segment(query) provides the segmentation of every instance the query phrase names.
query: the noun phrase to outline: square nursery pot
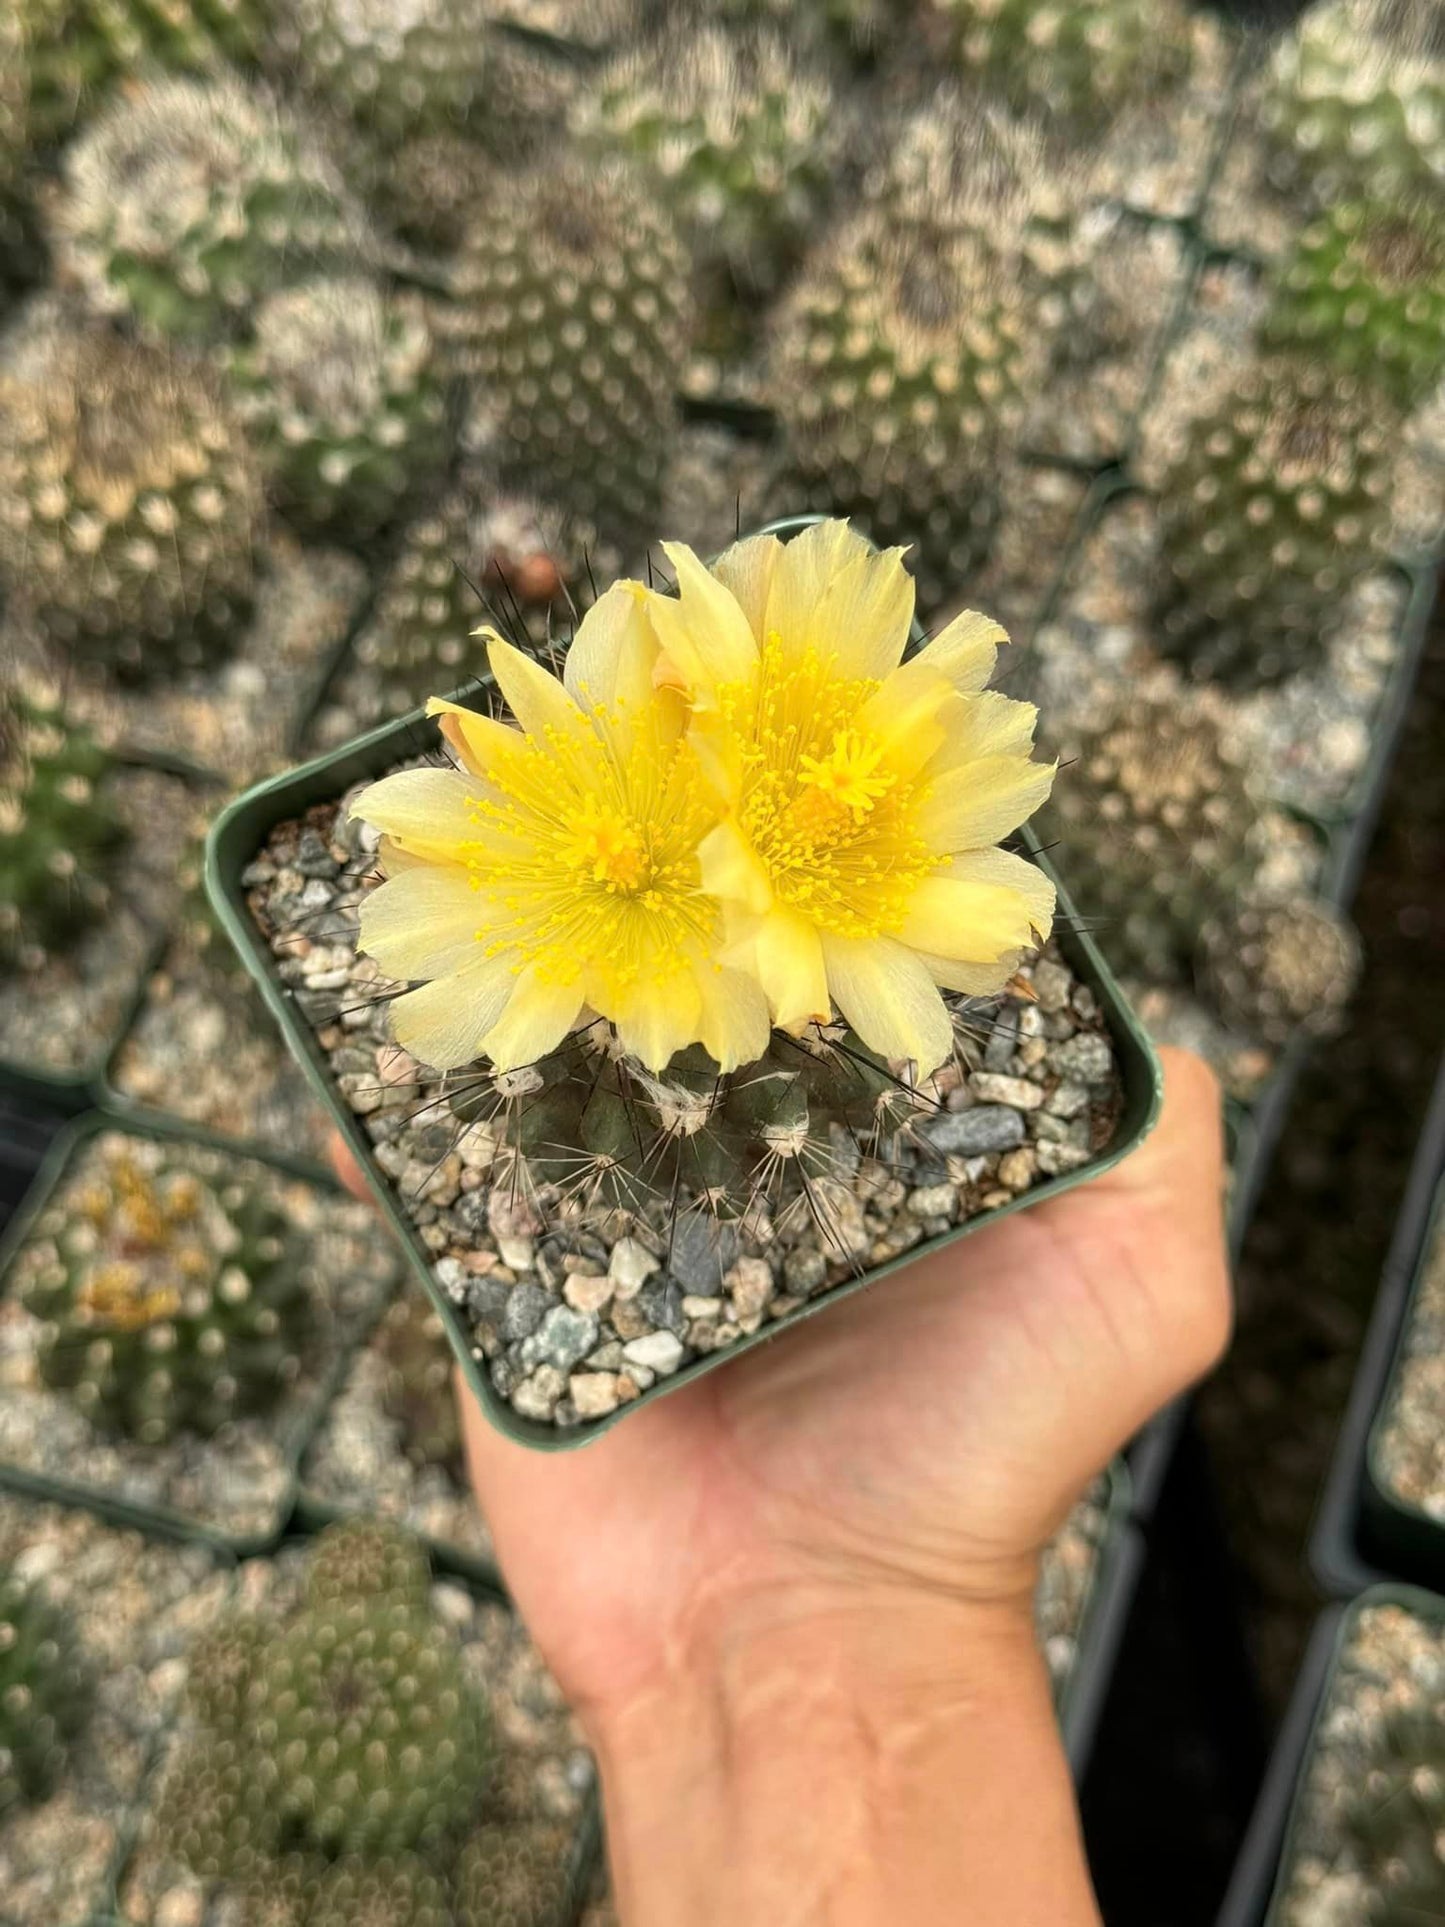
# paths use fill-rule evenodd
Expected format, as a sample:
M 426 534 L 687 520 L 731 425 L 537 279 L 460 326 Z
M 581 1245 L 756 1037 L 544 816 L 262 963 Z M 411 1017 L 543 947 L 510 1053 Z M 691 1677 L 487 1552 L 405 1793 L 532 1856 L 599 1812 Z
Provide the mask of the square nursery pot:
M 202 1884 L 207 1898 L 203 1911 L 207 1923 L 235 1920 L 236 1896 L 222 1883 L 200 1883 L 154 1847 L 151 1821 L 160 1798 L 173 1749 L 184 1734 L 184 1691 L 175 1693 L 165 1726 L 154 1747 L 142 1804 L 131 1820 L 111 1882 L 112 1906 L 88 1924 L 94 1927 L 157 1927 L 171 1919 L 199 1920 L 198 1897 Z M 544 1927 L 579 1927 L 605 1870 L 600 1786 L 594 1767 L 587 1785 L 580 1790 L 575 1818 L 569 1818 L 561 1901 L 555 1914 L 548 1913 Z M 290 1534 L 261 1559 L 241 1564 L 228 1578 L 225 1609 L 263 1613 L 268 1599 L 264 1571 L 315 1544 L 309 1534 Z M 477 1604 L 502 1607 L 525 1636 L 525 1625 L 498 1573 L 461 1576 L 441 1565 L 425 1540 L 417 1539 L 429 1557 L 433 1581 L 455 1586 Z M 516 1741 L 507 1720 L 492 1708 L 500 1747 Z M 517 1709 L 522 1738 L 538 1730 L 533 1710 Z M 283 1614 L 294 1601 L 295 1583 L 282 1578 Z M 495 1684 L 503 1686 L 512 1673 L 505 1667 Z
M 1074 1654 L 1055 1690 L 1056 1713 L 1075 1785 L 1083 1784 L 1145 1559 L 1145 1539 L 1134 1521 L 1133 1489 L 1129 1465 L 1121 1458 L 1114 1461 L 1104 1475 L 1099 1502 L 1103 1517 L 1094 1566 L 1073 1636 Z
M 1363 1611 L 1382 1606 L 1397 1606 L 1435 1627 L 1445 1623 L 1445 1599 L 1410 1586 L 1384 1585 L 1371 1588 L 1347 1605 L 1329 1608 L 1315 1623 L 1216 1927 L 1284 1927 L 1284 1907 L 1308 1797 L 1309 1770 L 1316 1748 L 1326 1736 L 1335 1681 Z
M 234 1529 L 225 1523 L 225 1484 L 243 1475 L 226 1458 L 225 1430 L 206 1440 L 178 1429 L 175 1439 L 197 1440 L 196 1458 L 215 1456 L 212 1499 L 193 1510 L 174 1497 L 174 1489 L 204 1484 L 204 1476 L 146 1458 L 173 1450 L 172 1439 L 155 1448 L 97 1427 L 84 1444 L 98 1462 L 94 1474 L 71 1468 L 64 1440 L 53 1464 L 5 1458 L 0 1444 L 0 1488 L 38 1499 L 88 1507 L 110 1523 L 201 1544 L 233 1556 L 248 1556 L 274 1546 L 289 1523 L 295 1504 L 300 1460 L 320 1424 L 357 1341 L 397 1282 L 398 1265 L 385 1240 L 355 1236 L 334 1226 L 329 1235 L 346 1239 L 344 1277 L 338 1262 L 336 1293 L 321 1301 L 313 1356 L 300 1381 L 274 1410 L 239 1422 L 253 1423 L 276 1482 L 274 1496 L 254 1525 Z M 334 1181 L 296 1162 L 271 1157 L 164 1118 L 93 1111 L 71 1121 L 52 1142 L 34 1182 L 0 1240 L 0 1322 L 5 1318 L 19 1256 L 86 1148 L 102 1134 L 199 1149 L 228 1163 L 260 1166 L 282 1184 L 301 1184 L 321 1198 L 345 1206 L 345 1195 Z
M 1309 1557 L 1316 1580 L 1329 1595 L 1342 1600 L 1378 1583 L 1398 1578 L 1445 1590 L 1445 1522 L 1402 1498 L 1386 1478 L 1381 1461 L 1381 1438 L 1390 1420 L 1402 1366 L 1408 1354 L 1413 1315 L 1433 1252 L 1445 1235 L 1445 1065 L 1442 1061 L 1416 1153 L 1311 1533 Z
M 337 1085 L 327 1060 L 248 907 L 244 874 L 275 828 L 321 805 L 334 804 L 356 784 L 376 779 L 402 762 L 442 753 L 442 738 L 435 722 L 419 710 L 253 789 L 233 801 L 213 824 L 207 848 L 207 883 L 217 914 L 260 986 L 289 1043 L 429 1291 L 470 1387 L 492 1424 L 516 1441 L 542 1449 L 564 1449 L 589 1440 L 651 1399 L 661 1396 L 928 1251 L 944 1247 L 1008 1211 L 1045 1200 L 1108 1169 L 1136 1147 L 1156 1120 L 1162 1093 L 1162 1073 L 1147 1038 L 1087 933 L 1081 929 L 1061 888 L 1056 936 L 1061 955 L 1095 997 L 1112 1046 L 1122 1088 L 1120 1116 L 1110 1142 L 1079 1165 L 879 1266 L 848 1278 L 722 1349 L 703 1355 L 604 1417 L 564 1428 L 521 1415 L 497 1392 L 487 1371 L 472 1357 L 469 1328 L 433 1274 L 432 1261 L 395 1187 L 376 1161 L 370 1140 Z M 1053 879 L 1058 879 L 1027 829 L 1019 843 Z M 809 515 L 771 524 L 769 530 L 784 536 L 820 518 Z M 486 696 L 485 684 L 472 684 L 460 697 L 464 702 Z

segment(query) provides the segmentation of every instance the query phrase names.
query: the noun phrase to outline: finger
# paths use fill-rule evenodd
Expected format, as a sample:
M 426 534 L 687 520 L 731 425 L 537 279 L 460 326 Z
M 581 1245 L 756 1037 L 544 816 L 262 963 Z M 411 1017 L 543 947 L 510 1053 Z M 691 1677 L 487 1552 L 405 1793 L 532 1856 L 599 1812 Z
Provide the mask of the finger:
M 364 1202 L 372 1201 L 372 1194 L 358 1162 L 339 1131 L 332 1129 L 328 1141 L 328 1157 L 337 1181 L 354 1196 Z

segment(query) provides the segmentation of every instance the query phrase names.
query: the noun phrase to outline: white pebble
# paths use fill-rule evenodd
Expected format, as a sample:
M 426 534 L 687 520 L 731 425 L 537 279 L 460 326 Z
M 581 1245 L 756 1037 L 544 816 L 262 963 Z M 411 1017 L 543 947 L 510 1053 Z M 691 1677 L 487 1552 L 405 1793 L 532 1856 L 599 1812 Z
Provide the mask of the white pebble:
M 674 1372 L 682 1362 L 684 1349 L 681 1341 L 673 1332 L 663 1330 L 650 1333 L 631 1341 L 624 1346 L 624 1358 L 630 1366 L 638 1366 L 665 1376 Z
M 649 1276 L 660 1269 L 660 1260 L 639 1241 L 630 1237 L 623 1237 L 612 1250 L 609 1263 L 609 1276 L 615 1296 L 623 1301 L 635 1296 Z

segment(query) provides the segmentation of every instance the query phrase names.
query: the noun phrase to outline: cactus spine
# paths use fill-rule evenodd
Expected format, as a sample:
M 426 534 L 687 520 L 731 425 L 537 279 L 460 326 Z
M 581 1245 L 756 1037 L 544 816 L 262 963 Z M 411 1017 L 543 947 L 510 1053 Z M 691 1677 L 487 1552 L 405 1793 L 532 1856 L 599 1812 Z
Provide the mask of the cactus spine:
M 83 1177 L 44 1211 L 17 1262 L 20 1300 L 42 1323 L 38 1359 L 44 1381 L 69 1395 L 89 1418 L 146 1444 L 161 1444 L 183 1429 L 208 1435 L 235 1417 L 273 1405 L 299 1375 L 313 1327 L 301 1253 L 281 1214 L 242 1182 L 211 1183 L 159 1143 L 112 1134 L 101 1140 Z

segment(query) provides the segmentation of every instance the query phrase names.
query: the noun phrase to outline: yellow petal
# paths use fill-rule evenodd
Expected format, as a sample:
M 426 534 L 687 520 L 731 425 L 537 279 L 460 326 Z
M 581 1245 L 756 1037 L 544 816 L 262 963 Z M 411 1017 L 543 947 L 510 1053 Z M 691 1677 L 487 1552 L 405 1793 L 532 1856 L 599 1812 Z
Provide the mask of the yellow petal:
M 876 553 L 867 553 L 846 564 L 827 584 L 808 618 L 807 638 L 825 660 L 830 654 L 841 679 L 882 680 L 899 665 L 914 615 L 915 585 L 903 562 L 903 549 L 895 548 Z M 792 642 L 791 632 L 782 630 L 784 642 Z
M 765 633 L 779 633 L 786 641 L 820 600 L 828 584 L 849 565 L 875 554 L 865 537 L 853 530 L 846 520 L 833 518 L 810 526 L 784 543 L 774 565 L 764 621 Z
M 964 611 L 950 621 L 942 631 L 919 651 L 917 660 L 926 662 L 946 676 L 960 693 L 967 694 L 983 690 L 995 669 L 997 646 L 1009 643 L 1008 634 L 996 621 L 975 611 Z
M 391 1007 L 392 1030 L 397 1042 L 425 1064 L 441 1071 L 472 1063 L 484 1054 L 484 1039 L 501 1014 L 516 981 L 510 965 L 504 960 L 477 955 L 461 968 L 397 999 Z
M 354 799 L 347 814 L 373 825 L 409 853 L 446 860 L 477 837 L 476 815 L 469 807 L 485 795 L 474 779 L 456 770 L 427 768 L 400 771 L 369 786 Z
M 959 720 L 957 713 L 962 703 L 949 680 L 920 657 L 896 667 L 859 711 L 858 726 L 882 745 L 891 762 L 904 773 L 911 774 L 921 769 L 948 740 L 949 728 Z
M 498 1072 L 516 1069 L 537 1062 L 560 1043 L 582 1014 L 584 1000 L 578 979 L 565 984 L 541 975 L 534 964 L 512 979 L 513 988 L 504 1010 L 481 1041 L 481 1050 Z
M 916 953 L 937 985 L 972 997 L 987 997 L 995 994 L 1009 981 L 1026 953 L 1025 949 L 1005 953 L 996 961 L 986 964 L 973 964 L 920 951 Z
M 661 982 L 654 975 L 632 983 L 626 990 L 610 998 L 603 1014 L 615 1024 L 624 1050 L 653 1072 L 661 1072 L 673 1055 L 699 1039 L 703 1003 L 696 979 L 690 972 L 677 972 Z
M 849 939 L 829 935 L 822 940 L 829 988 L 844 1015 L 868 1047 L 891 1059 L 914 1061 L 921 1075 L 928 1075 L 948 1057 L 953 1046 L 952 1024 L 939 992 L 923 962 L 903 945 L 886 939 Z
M 934 778 L 931 792 L 919 810 L 918 828 L 928 847 L 941 852 L 974 850 L 998 841 L 1020 826 L 1048 798 L 1057 766 L 1026 761 L 1017 756 L 995 756 L 964 764 L 946 776 Z
M 1052 928 L 1056 893 L 1052 883 L 1037 866 L 1019 855 L 999 849 L 978 849 L 955 856 L 943 874 L 954 879 L 992 885 L 1002 885 L 1017 891 L 1023 901 L 1030 926 L 1039 943 L 1046 941 Z
M 591 738 L 583 717 L 559 679 L 492 631 L 486 632 L 489 663 L 506 703 L 522 729 L 535 745 L 557 751 Z
M 600 705 L 613 710 L 620 704 L 639 709 L 651 700 L 653 668 L 658 648 L 647 608 L 648 591 L 640 583 L 621 581 L 612 584 L 583 616 L 564 661 L 563 686 L 580 709 L 588 713 Z
M 809 1022 L 826 1021 L 831 1012 L 820 938 L 814 926 L 790 910 L 776 905 L 757 925 L 743 949 L 767 999 L 774 1022 L 788 1031 L 801 1031 Z
M 960 697 L 956 711 L 951 716 L 945 742 L 926 772 L 930 777 L 978 758 L 1000 755 L 1031 756 L 1038 713 L 1034 705 L 994 691 Z
M 758 982 L 743 971 L 709 963 L 702 968 L 698 981 L 702 1004 L 700 1041 L 724 1073 L 761 1059 L 769 1044 L 770 1020 L 767 1001 Z
M 485 920 L 482 904 L 464 869 L 448 865 L 429 864 L 403 870 L 370 894 L 361 905 L 359 945 L 390 976 L 402 982 L 443 977 L 471 960 L 478 951 L 478 933 Z
M 951 875 L 928 878 L 915 891 L 897 938 L 912 949 L 975 964 L 991 964 L 1006 952 L 1027 946 L 1032 932 L 1029 902 L 1012 884 Z
M 758 663 L 758 646 L 746 616 L 728 588 L 714 577 L 686 544 L 663 543 L 664 552 L 677 574 L 678 596 L 652 595 L 647 606 L 664 659 L 657 672 L 660 681 L 678 681 L 694 700 L 706 707 L 719 685 L 747 680 Z
M 520 747 L 523 740 L 519 731 L 511 726 L 445 699 L 434 697 L 427 701 L 426 714 L 440 718 L 441 733 L 465 769 L 477 776 L 486 776 L 501 758 Z
M 765 914 L 771 906 L 772 893 L 766 869 L 735 823 L 729 819 L 718 824 L 702 841 L 697 849 L 704 892 L 722 902 L 736 903 L 756 914 Z
M 726 550 L 712 565 L 713 574 L 733 594 L 759 645 L 765 641 L 765 617 L 773 573 L 784 546 L 775 535 L 749 537 Z

